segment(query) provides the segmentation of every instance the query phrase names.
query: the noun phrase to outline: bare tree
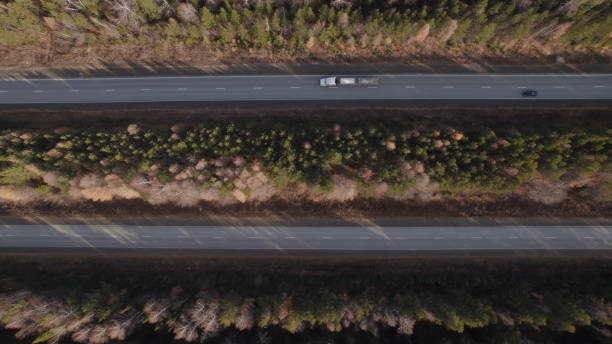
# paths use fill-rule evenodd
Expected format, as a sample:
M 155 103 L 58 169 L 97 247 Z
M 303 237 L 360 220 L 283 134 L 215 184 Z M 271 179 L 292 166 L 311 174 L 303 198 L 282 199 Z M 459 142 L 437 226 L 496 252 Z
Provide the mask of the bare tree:
M 89 343 L 94 344 L 103 344 L 109 342 L 108 329 L 105 324 L 99 324 L 101 325 L 96 325 L 91 332 L 91 334 L 89 338 Z
M 169 301 L 165 299 L 149 299 L 145 304 L 143 310 L 147 317 L 147 321 L 153 324 L 158 323 L 166 319 L 169 315 Z
M 106 3 L 113 15 L 112 21 L 116 24 L 128 27 L 135 29 L 139 27 L 142 22 L 142 18 L 134 9 L 134 3 L 130 0 L 106 0 Z
M 196 325 L 203 330 L 205 334 L 213 334 L 217 332 L 219 328 L 218 317 L 219 308 L 216 303 L 212 303 L 206 302 L 203 298 L 199 298 L 194 304 L 187 314 Z
M 407 314 L 400 314 L 398 318 L 398 328 L 397 330 L 399 334 L 409 335 L 413 334 L 413 329 L 416 321 L 410 316 Z
M 108 334 L 110 339 L 123 340 L 132 333 L 138 323 L 141 323 L 144 318 L 144 316 L 142 312 L 132 310 L 124 314 L 118 313 L 114 315 L 111 321 L 111 325 L 108 330 Z
M 522 10 L 523 9 L 528 8 L 532 6 L 533 0 L 513 0 L 513 5 L 517 8 Z
M 178 5 L 177 10 L 179 18 L 183 21 L 189 23 L 193 24 L 197 24 L 199 19 L 198 16 L 197 11 L 192 4 L 187 2 L 183 2 Z M 197 161 L 195 154 L 188 154 L 186 157 L 187 160 L 193 164 Z
M 576 11 L 584 1 L 582 0 L 565 0 L 562 5 L 558 8 L 558 12 L 564 14 L 570 14 Z
M 65 0 L 66 7 L 65 5 L 66 10 L 71 11 L 81 11 L 85 9 L 86 9 L 86 5 L 80 0 Z
M 166 18 L 168 18 L 174 16 L 176 12 L 175 8 L 166 0 L 156 0 L 156 2 L 159 8 L 160 13 Z
M 179 320 L 173 331 L 174 335 L 175 333 L 174 339 L 177 340 L 183 339 L 184 340 L 190 342 L 194 341 L 199 338 L 198 328 L 197 324 L 189 319 L 185 315 L 181 315 Z
M 93 326 L 89 325 L 81 328 L 77 331 L 72 334 L 72 340 L 78 343 L 88 343 L 89 341 L 89 337 L 93 329 Z
M 235 327 L 239 330 L 248 330 L 253 327 L 255 323 L 255 319 L 253 313 L 254 303 L 254 299 L 249 299 L 240 307 L 240 311 L 236 318 Z

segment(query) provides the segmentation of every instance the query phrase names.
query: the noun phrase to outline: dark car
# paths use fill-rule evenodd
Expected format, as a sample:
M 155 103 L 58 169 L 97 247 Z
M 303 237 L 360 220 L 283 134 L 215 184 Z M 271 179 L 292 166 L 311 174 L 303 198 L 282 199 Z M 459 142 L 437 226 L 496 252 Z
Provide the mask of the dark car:
M 526 89 L 528 90 L 523 91 L 522 96 L 527 97 L 536 97 L 538 94 L 536 90 L 530 89 Z

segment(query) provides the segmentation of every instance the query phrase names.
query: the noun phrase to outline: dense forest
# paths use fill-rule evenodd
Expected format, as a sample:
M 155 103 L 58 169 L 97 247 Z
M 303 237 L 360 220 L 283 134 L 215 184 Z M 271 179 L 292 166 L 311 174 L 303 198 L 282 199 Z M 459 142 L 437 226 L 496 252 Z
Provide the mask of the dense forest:
M 579 332 L 602 343 L 611 335 L 612 307 L 610 303 L 612 271 L 608 260 L 577 258 L 572 260 L 540 258 L 530 260 L 505 258 L 473 259 L 391 259 L 387 260 L 340 258 L 322 260 L 289 258 L 280 259 L 234 258 L 135 258 L 29 257 L 3 257 L 0 266 L 0 321 L 8 329 L 17 330 L 16 337 L 34 339 L 35 343 L 55 343 L 64 338 L 83 343 L 105 343 L 111 340 L 123 340 L 140 331 L 157 331 L 170 337 L 187 341 L 222 342 L 223 336 L 233 338 L 235 343 L 270 343 L 270 337 L 302 339 L 296 342 L 342 338 L 372 343 L 395 336 L 412 337 L 415 343 L 429 332 L 440 338 L 488 338 L 487 343 L 518 343 L 521 338 L 541 339 Z
M 209 59 L 217 55 L 228 58 L 239 56 L 270 59 L 305 56 L 324 58 L 379 57 L 440 54 L 450 56 L 479 52 L 508 57 L 514 54 L 550 54 L 593 49 L 604 56 L 612 45 L 612 3 L 605 0 L 417 0 L 360 1 L 342 0 L 283 1 L 155 0 L 1 0 L 0 5 L 0 46 L 7 55 L 21 49 L 40 49 L 41 56 L 35 61 L 28 58 L 28 63 L 44 64 L 57 57 L 74 54 L 78 58 L 89 56 L 93 48 L 103 48 L 109 54 L 116 45 L 132 49 L 122 57 L 138 59 L 138 55 L 188 61 L 199 58 L 195 51 L 210 51 Z M 112 63 L 112 56 L 99 50 L 97 57 Z M 84 65 L 95 62 L 83 60 Z M 15 54 L 24 58 L 27 54 Z
M 512 128 L 501 129 L 496 132 L 487 127 L 468 127 L 461 129 L 441 125 L 417 126 L 391 121 L 374 121 L 339 124 L 317 121 L 269 121 L 238 120 L 234 121 L 205 121 L 190 125 L 175 124 L 170 128 L 145 128 L 134 123 L 125 128 L 75 129 L 66 128 L 26 130 L 3 130 L 0 137 L 0 186 L 3 200 L 23 202 L 45 199 L 59 202 L 70 199 L 109 200 L 113 198 L 143 199 L 153 204 L 173 203 L 185 207 L 195 206 L 201 199 L 224 203 L 268 200 L 287 187 L 314 200 L 346 201 L 358 198 L 381 198 L 430 200 L 436 193 L 482 192 L 501 194 L 512 192 L 536 179 L 561 188 L 584 187 L 602 201 L 610 200 L 606 182 L 611 168 L 612 131 L 604 126 L 588 129 L 525 128 L 522 132 Z M 534 191 L 534 199 L 550 197 L 551 188 Z

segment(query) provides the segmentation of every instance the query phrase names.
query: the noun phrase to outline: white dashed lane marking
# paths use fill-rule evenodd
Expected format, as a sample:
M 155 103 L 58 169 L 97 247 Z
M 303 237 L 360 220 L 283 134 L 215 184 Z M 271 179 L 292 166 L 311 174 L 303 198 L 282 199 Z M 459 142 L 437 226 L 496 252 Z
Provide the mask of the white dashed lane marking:
M 285 237 L 285 239 L 296 239 L 296 237 L 292 236 L 289 236 Z
M 69 91 L 69 92 L 73 93 L 77 93 L 80 91 L 76 89 L 72 89 L 70 90 Z
M 601 85 L 596 85 L 592 87 L 596 88 L 604 88 L 607 86 Z
M 594 237 L 590 236 L 585 236 L 582 238 L 587 239 L 594 239 Z
M 261 90 L 264 88 L 262 87 L 253 87 L 253 90 Z
M 413 89 L 417 87 L 413 86 L 405 86 L 405 88 L 409 89 Z
M 141 91 L 152 91 L 152 89 L 148 88 L 145 88 L 141 89 Z
M 554 88 L 558 89 L 562 89 L 566 87 L 564 86 L 555 86 Z
M 225 88 L 217 87 L 216 90 L 225 90 Z
M 512 236 L 508 237 L 508 239 L 519 239 L 519 237 L 517 236 Z
M 186 91 L 189 89 L 187 88 L 178 88 L 179 91 Z
M 41 90 L 34 90 L 33 93 L 42 93 L 45 91 Z
M 474 237 L 470 237 L 473 239 L 482 239 L 482 237 L 476 236 Z
M 144 235 L 143 238 L 152 238 L 152 236 L 150 235 Z
M 106 89 L 105 92 L 113 92 L 116 90 L 112 89 Z
M 524 89 L 528 87 L 524 86 L 518 86 L 515 88 L 520 89 Z
M 223 237 L 217 236 L 212 237 L 215 239 L 225 239 Z
M 6 90 L 0 90 L 0 93 L 8 93 L 8 91 Z
M 294 89 L 299 89 L 302 87 L 298 86 L 292 86 L 289 88 Z
M 331 237 L 327 236 L 323 236 L 322 239 L 329 240 L 334 239 Z
M 555 239 L 555 237 L 550 236 L 546 236 L 543 238 L 548 239 Z
M 454 88 L 454 86 L 443 86 L 443 88 L 448 89 Z
M 481 86 L 481 88 L 485 89 L 489 89 L 492 87 L 490 86 Z

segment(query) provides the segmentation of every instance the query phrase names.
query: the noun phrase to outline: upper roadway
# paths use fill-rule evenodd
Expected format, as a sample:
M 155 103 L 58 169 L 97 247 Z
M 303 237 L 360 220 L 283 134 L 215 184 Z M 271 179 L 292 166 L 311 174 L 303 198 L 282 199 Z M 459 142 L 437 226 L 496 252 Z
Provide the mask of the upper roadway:
M 215 225 L 211 226 L 185 225 L 167 226 L 163 225 L 148 225 L 26 224 L 0 224 L 0 247 L 45 248 L 112 248 L 143 249 L 196 249 L 244 251 L 249 250 L 313 250 L 358 251 L 505 250 L 612 250 L 612 225 L 540 225 L 534 226 L 512 225 L 436 226 L 380 226 L 376 225 L 314 226 Z
M 0 80 L 0 104 L 105 103 L 150 102 L 271 101 L 396 100 L 517 100 L 526 101 L 534 98 L 523 98 L 521 94 L 527 88 L 538 90 L 538 100 L 612 100 L 612 74 L 527 74 L 523 75 L 505 74 L 491 75 L 475 74 L 406 74 L 402 75 L 380 75 L 380 85 L 376 87 L 354 87 L 324 88 L 319 86 L 320 75 L 219 76 L 166 77 L 77 78 L 73 79 L 10 79 Z

